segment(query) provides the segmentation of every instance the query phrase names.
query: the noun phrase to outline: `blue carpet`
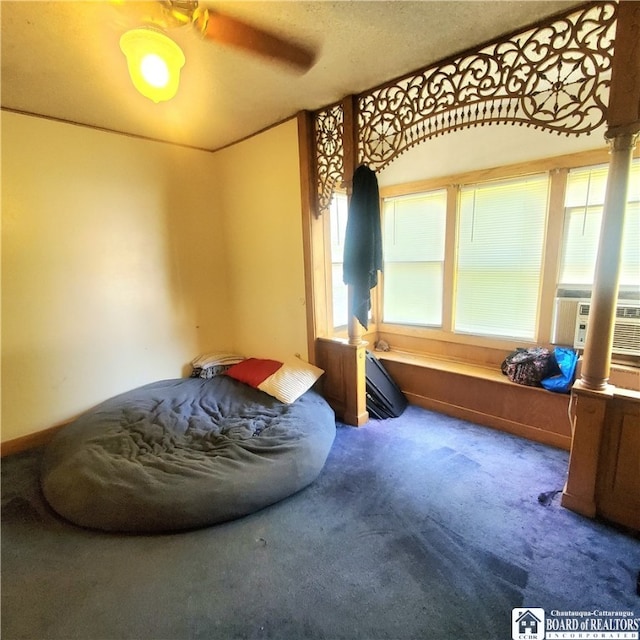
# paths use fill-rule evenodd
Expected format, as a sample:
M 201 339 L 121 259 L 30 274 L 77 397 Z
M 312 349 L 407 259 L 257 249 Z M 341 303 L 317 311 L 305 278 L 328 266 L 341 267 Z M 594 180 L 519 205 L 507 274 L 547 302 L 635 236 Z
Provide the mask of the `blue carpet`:
M 553 491 L 562 488 L 566 478 L 568 453 L 411 406 L 398 420 L 372 421 L 360 429 L 339 425 L 336 441 L 320 478 L 307 489 L 278 504 L 234 522 L 182 534 L 147 536 L 123 536 L 83 530 L 59 519 L 41 500 L 37 479 L 40 452 L 36 450 L 2 460 L 2 638 L 113 640 L 124 638 L 158 640 L 256 638 L 293 639 L 498 640 L 511 638 L 511 608 L 523 606 L 565 610 L 624 609 L 640 614 L 640 598 L 636 594 L 636 576 L 640 566 L 640 543 L 636 537 L 602 522 L 586 519 L 561 507 Z M 537 500 L 541 493 L 550 493 L 546 505 Z

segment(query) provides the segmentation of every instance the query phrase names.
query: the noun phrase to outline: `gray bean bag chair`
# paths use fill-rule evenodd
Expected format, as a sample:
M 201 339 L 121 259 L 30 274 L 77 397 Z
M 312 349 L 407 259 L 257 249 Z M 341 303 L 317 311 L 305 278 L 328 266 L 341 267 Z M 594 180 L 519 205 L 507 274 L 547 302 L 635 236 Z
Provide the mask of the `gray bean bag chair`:
M 240 517 L 272 504 L 304 488 L 318 476 L 324 465 L 335 436 L 335 418 L 332 410 L 319 394 L 311 389 L 291 404 L 284 404 L 264 393 L 225 376 L 210 379 L 190 378 L 156 382 L 109 399 L 58 432 L 44 453 L 41 480 L 43 494 L 52 508 L 69 521 L 85 527 L 118 532 L 157 532 L 190 529 L 214 524 Z

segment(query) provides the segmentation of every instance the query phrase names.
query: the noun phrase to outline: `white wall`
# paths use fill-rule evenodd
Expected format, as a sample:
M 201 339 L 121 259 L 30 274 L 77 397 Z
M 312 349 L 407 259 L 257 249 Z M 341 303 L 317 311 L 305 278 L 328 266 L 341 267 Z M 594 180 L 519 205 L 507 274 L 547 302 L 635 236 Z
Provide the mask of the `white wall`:
M 227 268 L 214 156 L 207 153 L 7 112 L 2 114 L 2 441 L 51 427 L 70 418 L 114 394 L 151 381 L 184 375 L 193 356 L 212 348 L 230 348 L 233 343 Z
M 229 258 L 229 282 L 233 313 L 234 347 L 245 355 L 280 359 L 299 354 L 307 360 L 304 265 L 297 123 L 294 119 L 217 153 L 217 172 L 222 188 L 225 217 L 225 233 Z
M 212 349 L 233 349 L 250 356 L 284 358 L 298 353 L 308 359 L 297 125 L 295 119 L 213 154 L 11 113 L 2 112 L 2 442 L 62 423 L 112 395 L 155 380 L 186 375 L 193 356 Z M 379 176 L 381 186 L 597 147 L 598 135 L 576 140 L 510 127 L 485 127 L 438 138 L 402 156 Z
M 604 127 L 588 136 L 573 137 L 559 135 L 544 130 L 508 125 L 490 125 L 455 131 L 424 142 L 402 154 L 377 176 L 381 187 L 406 183 L 431 178 L 444 177 L 466 172 L 497 167 L 556 156 L 607 147 L 604 137 Z

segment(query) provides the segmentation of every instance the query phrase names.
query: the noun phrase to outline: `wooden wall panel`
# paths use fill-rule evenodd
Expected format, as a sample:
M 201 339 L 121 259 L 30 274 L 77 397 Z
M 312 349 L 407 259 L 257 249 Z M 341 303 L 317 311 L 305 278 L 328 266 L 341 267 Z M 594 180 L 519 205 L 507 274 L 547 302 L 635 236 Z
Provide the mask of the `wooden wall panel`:
M 598 514 L 616 522 L 640 531 L 640 397 L 635 399 L 615 397 L 608 403 L 604 422 L 605 426 L 598 470 L 598 482 L 596 502 Z
M 316 364 L 325 371 L 323 378 L 323 395 L 335 412 L 338 419 L 350 425 L 359 426 L 366 423 L 369 418 L 366 408 L 365 379 L 365 360 L 366 348 L 362 345 L 352 345 L 342 340 L 336 340 L 320 338 L 316 341 Z
M 456 363 L 443 362 L 441 366 L 427 366 L 385 358 L 385 354 L 379 354 L 385 367 L 413 404 L 491 427 L 547 444 L 569 450 L 571 440 L 571 428 L 568 416 L 569 395 L 552 393 L 541 389 L 527 387 L 510 382 L 500 372 Z

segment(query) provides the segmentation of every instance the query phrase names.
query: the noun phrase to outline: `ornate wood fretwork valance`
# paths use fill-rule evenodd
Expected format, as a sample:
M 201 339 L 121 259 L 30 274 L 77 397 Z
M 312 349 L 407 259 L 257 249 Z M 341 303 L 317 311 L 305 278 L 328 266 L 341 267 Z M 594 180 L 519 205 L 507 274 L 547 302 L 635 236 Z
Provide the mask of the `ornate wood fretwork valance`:
M 357 96 L 358 160 L 379 172 L 401 154 L 420 142 L 453 130 L 498 123 L 536 127 L 560 134 L 573 135 L 588 134 L 605 123 L 610 81 L 617 3 L 608 1 L 591 4 L 551 23 L 526 30 L 496 43 L 409 75 Z M 315 112 L 318 213 L 327 211 L 335 187 L 344 177 L 342 144 L 344 116 L 341 104 Z
M 341 105 L 334 105 L 316 113 L 315 121 L 316 166 L 318 190 L 318 209 L 321 213 L 327 211 L 330 205 L 335 185 L 341 181 L 343 176 L 343 157 L 344 113 Z

